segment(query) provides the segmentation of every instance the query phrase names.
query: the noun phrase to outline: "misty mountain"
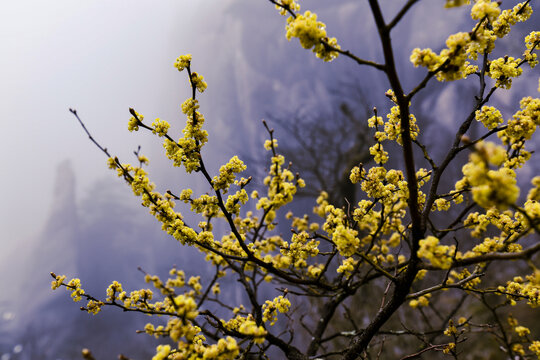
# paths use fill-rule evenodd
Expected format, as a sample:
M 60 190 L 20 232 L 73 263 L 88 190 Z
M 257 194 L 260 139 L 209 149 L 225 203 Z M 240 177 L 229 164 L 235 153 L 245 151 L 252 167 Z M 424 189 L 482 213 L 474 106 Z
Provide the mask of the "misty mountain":
M 46 225 L 30 249 L 21 246 L 19 251 L 26 252 L 24 264 L 19 264 L 16 270 L 21 272 L 24 282 L 2 296 L 2 307 L 14 315 L 13 320 L 2 322 L 2 327 L 8 327 L 12 333 L 8 343 L 0 345 L 8 349 L 18 344 L 23 345 L 23 351 L 13 355 L 12 359 L 71 359 L 79 357 L 81 348 L 88 347 L 100 358 L 108 358 L 115 353 L 123 353 L 135 359 L 149 358 L 155 340 L 147 336 L 134 334 L 136 329 L 142 329 L 148 320 L 147 316 L 137 315 L 126 316 L 116 309 L 106 309 L 98 316 L 92 316 L 78 309 L 86 302 L 73 303 L 64 288 L 53 292 L 50 287 L 50 271 L 81 279 L 83 287 L 88 293 L 104 298 L 107 286 L 114 280 L 122 282 L 127 291 L 149 286 L 143 282 L 144 274 L 137 270 L 138 265 L 149 273 L 165 276 L 173 264 L 186 269 L 204 269 L 205 263 L 199 256 L 194 256 L 195 249 L 179 246 L 173 239 L 162 232 L 158 223 L 141 207 L 121 180 L 112 178 L 96 183 L 78 203 L 75 197 L 76 177 L 68 161 L 58 165 L 54 202 Z

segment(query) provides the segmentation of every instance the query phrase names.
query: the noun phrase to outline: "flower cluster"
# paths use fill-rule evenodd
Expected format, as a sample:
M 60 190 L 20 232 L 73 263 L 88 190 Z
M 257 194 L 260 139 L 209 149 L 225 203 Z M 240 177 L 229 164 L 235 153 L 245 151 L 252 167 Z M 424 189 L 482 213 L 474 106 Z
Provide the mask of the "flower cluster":
M 157 276 L 146 275 L 146 282 L 151 282 L 164 296 L 163 300 L 152 302 L 152 292 L 147 289 L 132 291 L 129 295 L 122 289 L 122 285 L 116 281 L 112 283 L 107 290 L 107 303 L 96 301 L 89 301 L 86 310 L 92 312 L 108 304 L 117 304 L 126 309 L 131 309 L 150 314 L 168 315 L 169 319 L 165 325 L 156 326 L 150 323 L 145 326 L 144 332 L 157 338 L 167 336 L 177 343 L 177 348 L 173 349 L 170 345 L 159 345 L 153 359 L 165 359 L 169 358 L 180 359 L 193 356 L 203 359 L 235 359 L 240 350 L 236 340 L 230 337 L 225 337 L 217 340 L 216 344 L 209 344 L 201 333 L 201 329 L 192 322 L 199 314 L 195 297 L 200 286 L 198 277 L 191 277 L 187 283 L 194 289 L 183 294 L 176 295 L 176 290 L 186 285 L 184 272 L 173 268 L 170 272 L 171 277 L 165 283 Z
M 351 256 L 356 253 L 360 245 L 360 239 L 357 237 L 358 233 L 357 231 L 345 226 L 341 224 L 336 227 L 332 233 L 332 239 L 337 248 L 341 255 L 347 257 Z
M 281 295 L 271 300 L 273 301 L 268 300 L 262 305 L 263 313 L 263 322 L 270 322 L 271 327 L 276 323 L 277 319 L 277 313 L 285 313 L 289 311 L 291 304 L 289 300 L 282 295 Z
M 433 236 L 429 236 L 419 242 L 420 247 L 418 251 L 418 256 L 427 259 L 434 266 L 438 268 L 444 269 L 448 269 L 451 265 L 453 256 L 455 252 L 455 247 L 453 244 L 452 246 L 444 245 L 439 244 L 439 239 Z
M 409 306 L 413 308 L 422 307 L 427 307 L 429 304 L 429 299 L 431 298 L 431 294 L 427 294 L 425 295 L 420 296 L 416 299 L 412 299 L 409 303 Z
M 490 62 L 488 75 L 493 79 L 496 80 L 496 86 L 501 87 L 506 89 L 510 89 L 512 84 L 512 78 L 520 76 L 522 74 L 523 70 L 518 66 L 521 60 L 522 59 L 515 59 L 512 57 L 501 57 Z
M 264 149 L 268 151 L 274 149 L 274 150 L 278 147 L 278 143 L 277 139 L 274 139 L 270 140 L 265 140 L 264 145 Z
M 472 7 L 471 12 L 471 18 L 475 20 L 483 20 L 485 17 L 491 24 L 498 17 L 501 12 L 498 2 L 494 2 L 490 0 L 477 0 Z
M 171 350 L 171 346 L 169 345 L 158 345 L 156 349 L 157 353 L 152 358 L 152 360 L 165 360 L 167 359 L 169 355 Z
M 280 0 L 276 3 L 275 7 L 279 12 L 283 16 L 287 15 L 288 11 L 290 11 L 295 12 L 300 10 L 300 5 L 294 0 Z
M 472 41 L 470 33 L 461 32 L 449 36 L 445 43 L 447 47 L 437 54 L 430 49 L 423 49 L 415 48 L 410 56 L 410 60 L 415 67 L 420 66 L 426 67 L 430 72 L 436 72 L 436 78 L 440 81 L 452 81 L 465 78 L 476 71 L 476 67 L 471 65 L 467 60 L 468 56 L 467 50 Z M 487 42 L 483 45 L 477 41 L 474 50 L 470 52 L 469 56 L 475 57 L 480 47 L 489 47 L 489 36 L 478 37 L 478 40 L 483 39 Z
M 379 164 L 385 164 L 388 160 L 389 159 L 387 151 L 384 151 L 384 149 L 381 143 L 379 141 L 378 143 L 374 145 L 369 148 L 370 155 L 372 155 L 375 162 Z
M 512 119 L 508 121 L 508 128 L 499 135 L 503 141 L 504 144 L 511 144 L 515 150 L 523 140 L 529 140 L 540 125 L 540 98 L 525 97 L 520 100 L 520 109 L 514 114 Z
M 355 268 L 358 262 L 354 258 L 350 257 L 348 257 L 343 260 L 341 265 L 337 268 L 337 273 L 343 273 L 348 278 L 352 273 Z
M 89 300 L 85 308 L 88 313 L 95 315 L 99 313 L 104 305 L 104 303 L 100 301 Z
M 497 290 L 506 295 L 513 302 L 526 299 L 528 304 L 532 307 L 536 307 L 540 306 L 540 271 L 535 269 L 535 272 L 530 275 L 526 276 L 526 280 L 519 276 L 514 277 L 512 281 L 508 281 L 505 286 L 499 286 Z
M 71 296 L 73 299 L 73 301 L 77 302 L 81 300 L 83 295 L 85 294 L 85 291 L 81 288 L 81 284 L 80 279 L 76 278 L 70 280 L 66 286 L 66 290 L 67 289 L 71 291 Z
M 540 41 L 540 31 L 534 31 L 525 37 L 526 52 L 525 50 L 524 55 L 524 59 L 527 61 L 531 68 L 534 68 L 538 64 L 537 55 L 534 51 L 539 49 Z
M 391 108 L 390 112 L 387 116 L 388 121 L 384 125 L 384 129 L 387 139 L 391 140 L 395 140 L 398 144 L 402 145 L 401 130 L 401 119 L 399 107 L 396 105 Z M 413 114 L 409 114 L 409 126 L 411 139 L 415 140 L 419 133 L 419 129 L 417 125 L 415 116 Z
M 145 117 L 134 110 L 130 109 L 131 112 L 133 116 L 129 119 L 128 124 L 128 129 L 130 132 L 139 130 L 139 126 L 142 122 L 144 118 Z
M 234 330 L 244 335 L 250 336 L 254 342 L 260 344 L 264 342 L 267 332 L 263 326 L 257 325 L 253 318 L 251 314 L 245 317 L 238 315 L 236 317 L 226 322 L 222 320 L 222 324 L 226 329 L 230 330 Z
M 339 54 L 338 52 L 332 49 L 333 48 L 339 49 L 336 38 L 328 38 L 327 36 L 325 24 L 317 20 L 317 14 L 307 11 L 302 15 L 300 14 L 295 17 L 290 17 L 287 19 L 286 34 L 287 39 L 289 40 L 294 37 L 298 38 L 302 47 L 306 49 L 312 49 L 316 56 L 326 61 L 333 61 Z
M 166 121 L 165 121 L 158 118 L 152 123 L 153 130 L 152 128 L 152 133 L 156 134 L 160 137 L 166 136 L 170 127 L 170 124 Z
M 482 142 L 477 144 L 477 151 L 472 153 L 469 158 L 469 162 L 463 166 L 462 171 L 465 177 L 456 183 L 456 189 L 457 191 L 471 187 L 471 191 L 475 202 L 485 208 L 495 207 L 500 208 L 505 208 L 509 205 L 515 203 L 519 195 L 519 188 L 516 183 L 516 174 L 511 168 L 504 167 L 493 170 L 489 168 L 490 163 L 496 166 L 500 166 L 505 159 L 506 152 L 497 145 L 491 144 L 487 146 Z M 490 153 L 495 156 L 489 156 Z
M 531 156 L 531 152 L 525 150 L 525 141 L 530 139 L 540 124 L 540 99 L 530 97 L 526 97 L 520 100 L 520 108 L 507 123 L 507 128 L 497 134 L 505 145 L 509 145 L 512 151 L 505 164 L 505 167 L 512 168 L 517 168 L 522 166 Z
M 446 284 L 453 284 L 457 282 L 461 282 L 464 289 L 472 289 L 477 286 L 481 283 L 480 277 L 472 276 L 471 272 L 466 268 L 465 268 L 459 272 L 455 270 L 451 270 L 448 278 Z M 458 252 L 456 255 L 457 258 L 461 258 L 461 254 Z M 464 283 L 462 282 L 466 279 L 471 279 Z
M 512 9 L 503 10 L 497 18 L 492 24 L 493 30 L 497 37 L 501 38 L 505 36 L 510 32 L 511 26 L 516 24 L 518 22 L 522 22 L 527 20 L 531 15 L 533 10 L 528 1 L 516 4 Z
M 187 55 L 182 55 L 177 58 L 175 63 L 174 65 L 179 71 L 183 71 L 185 68 L 189 67 L 192 59 L 192 55 L 190 54 L 185 54 Z
M 214 177 L 212 182 L 215 190 L 223 190 L 224 193 L 227 193 L 228 189 L 234 182 L 236 178 L 236 174 L 243 171 L 247 168 L 242 161 L 236 156 L 233 156 L 226 165 L 221 166 L 219 171 L 219 175 Z
M 191 78 L 192 86 L 195 88 L 201 93 L 205 91 L 207 87 L 207 83 L 204 80 L 203 76 L 195 72 L 194 71 L 191 75 Z
M 55 275 L 54 273 L 55 280 L 52 281 L 51 286 L 52 290 L 55 290 L 59 288 L 63 283 L 66 278 L 66 276 L 64 275 Z
M 319 252 L 319 241 L 314 239 L 310 239 L 309 235 L 306 231 L 302 231 L 299 233 L 294 233 L 291 238 L 290 243 L 285 242 L 281 246 L 280 253 L 288 258 L 290 263 L 294 264 L 295 267 L 299 268 L 303 268 L 307 266 L 306 260 L 310 257 L 315 257 Z
M 202 128 L 205 120 L 203 115 L 198 110 L 199 106 L 197 101 L 194 97 L 186 100 L 182 105 L 182 111 L 187 117 L 186 127 L 183 130 L 184 137 L 175 142 L 168 139 L 165 140 L 163 145 L 166 151 L 166 156 L 173 161 L 173 165 L 179 167 L 184 165 L 188 173 L 199 170 L 200 166 L 200 152 L 203 145 L 207 143 L 208 132 Z M 202 92 L 206 89 L 207 85 L 202 76 L 193 71 L 190 81 L 193 87 Z M 177 67 L 182 69 L 189 66 L 191 58 L 191 54 L 184 57 L 179 57 L 180 61 L 177 60 Z
M 470 213 L 464 221 L 464 226 L 472 229 L 471 236 L 478 238 L 482 238 L 490 225 L 494 226 L 500 230 L 500 236 L 496 237 L 486 237 L 483 244 L 478 245 L 472 249 L 479 252 L 475 254 L 498 250 L 511 251 L 517 247 L 519 249 L 521 246 L 512 242 L 518 239 L 522 230 L 527 225 L 525 220 L 520 213 L 514 213 L 509 210 L 502 211 L 495 208 L 490 208 L 483 214 L 476 212 Z
M 530 201 L 534 201 L 539 202 L 540 200 L 540 176 L 535 176 L 531 181 L 532 186 L 526 198 Z
M 493 107 L 489 106 L 484 106 L 480 110 L 475 111 L 475 116 L 476 120 L 482 122 L 483 125 L 490 130 L 494 129 L 503 122 L 502 116 L 499 110 Z
M 477 60 L 479 54 L 488 54 L 493 51 L 496 38 L 505 36 L 510 30 L 510 26 L 519 21 L 526 21 L 533 11 L 528 2 L 517 4 L 514 8 L 501 11 L 499 2 L 488 0 L 476 0 L 471 9 L 471 19 L 479 21 L 470 33 L 461 32 L 449 36 L 446 42 L 446 47 L 438 54 L 428 48 L 424 49 L 415 48 L 411 54 L 410 61 L 416 66 L 422 66 L 435 73 L 436 77 L 439 81 L 451 81 L 465 78 L 478 70 L 477 66 L 472 64 L 467 60 Z M 517 66 L 521 59 L 515 60 L 511 57 L 497 59 L 491 62 L 488 75 L 497 81 L 496 86 L 509 89 L 511 85 L 511 78 L 521 75 L 521 69 Z M 532 48 L 537 44 L 536 37 L 533 32 L 526 40 L 527 50 L 524 55 L 533 67 L 536 63 L 536 54 L 532 54 Z M 469 3 L 469 1 L 447 1 L 446 7 L 460 6 Z
M 199 108 L 198 100 L 192 98 L 188 98 L 182 103 L 181 107 L 182 113 L 187 114 L 185 115 L 194 114 Z
M 533 352 L 539 359 L 540 357 L 540 341 L 533 341 L 529 347 L 529 350 Z
M 295 177 L 289 168 L 283 168 L 285 160 L 282 155 L 277 154 L 271 157 L 271 163 L 268 176 L 264 180 L 264 185 L 268 187 L 267 196 L 263 197 L 260 197 L 257 203 L 257 209 L 262 209 L 266 211 L 265 222 L 272 228 L 275 226 L 271 224 L 276 215 L 275 211 L 293 200 L 293 197 L 296 193 L 298 187 L 304 187 L 305 185 L 304 181 L 298 176 Z

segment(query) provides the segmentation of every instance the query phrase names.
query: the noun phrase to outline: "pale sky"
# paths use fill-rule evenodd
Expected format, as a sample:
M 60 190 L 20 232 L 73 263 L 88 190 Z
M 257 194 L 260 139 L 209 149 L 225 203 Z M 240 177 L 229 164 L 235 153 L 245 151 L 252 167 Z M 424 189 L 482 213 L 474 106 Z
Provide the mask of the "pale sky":
M 0 59 L 0 109 L 1 113 L 0 150 L 4 157 L 1 184 L 4 199 L 0 208 L 1 245 L 6 246 L 14 240 L 27 238 L 38 231 L 52 203 L 52 193 L 55 169 L 64 158 L 72 160 L 77 178 L 77 187 L 82 190 L 98 178 L 111 175 L 104 165 L 104 159 L 92 146 L 68 111 L 69 106 L 76 108 L 94 134 L 117 153 L 129 154 L 139 144 L 144 145 L 144 139 L 133 137 L 125 130 L 129 116 L 127 108 L 134 106 L 168 114 L 173 106 L 171 89 L 180 91 L 180 79 L 172 66 L 175 58 L 180 54 L 194 51 L 194 30 L 199 26 L 191 14 L 211 13 L 216 10 L 215 1 L 162 0 L 158 1 L 127 0 L 119 1 L 94 0 L 90 1 L 57 0 L 53 1 L 24 0 L 20 1 L 3 1 L 0 6 L 0 43 L 2 55 Z

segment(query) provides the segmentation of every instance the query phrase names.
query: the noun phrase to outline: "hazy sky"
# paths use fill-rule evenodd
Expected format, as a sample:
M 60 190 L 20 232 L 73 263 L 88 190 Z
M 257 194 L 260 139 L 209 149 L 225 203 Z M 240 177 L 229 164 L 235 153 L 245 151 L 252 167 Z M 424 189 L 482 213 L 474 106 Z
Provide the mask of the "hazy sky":
M 138 106 L 158 113 L 159 107 L 175 97 L 169 94 L 171 89 L 180 88 L 180 79 L 173 71 L 172 65 L 176 56 L 194 50 L 193 30 L 196 20 L 191 14 L 211 13 L 216 10 L 215 1 L 162 0 L 158 1 L 126 0 L 120 1 L 25 0 L 21 1 L 2 1 L 0 7 L 0 43 L 2 55 L 0 59 L 0 109 L 1 113 L 0 150 L 4 157 L 1 184 L 4 198 L 0 210 L 0 230 L 3 246 L 27 238 L 38 230 L 53 201 L 52 192 L 56 166 L 64 159 L 71 159 L 77 176 L 78 188 L 83 189 L 100 177 L 110 175 L 104 165 L 104 160 L 85 137 L 67 108 L 76 108 L 94 133 L 103 143 L 114 147 L 115 152 L 128 154 L 139 144 L 144 144 L 144 139 L 132 137 L 125 131 L 129 106 Z

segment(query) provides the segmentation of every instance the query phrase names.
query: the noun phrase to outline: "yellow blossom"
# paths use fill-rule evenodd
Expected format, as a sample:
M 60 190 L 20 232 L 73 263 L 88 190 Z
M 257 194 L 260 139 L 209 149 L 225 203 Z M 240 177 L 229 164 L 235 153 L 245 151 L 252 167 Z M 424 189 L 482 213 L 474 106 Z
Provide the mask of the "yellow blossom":
M 185 70 L 183 69 L 189 66 L 192 59 L 192 55 L 190 54 L 186 54 L 188 55 L 182 55 L 177 58 L 175 63 L 174 66 L 180 71 Z
M 301 13 L 295 17 L 289 17 L 287 21 L 286 31 L 286 36 L 288 40 L 294 37 L 298 38 L 303 48 L 308 49 L 314 48 L 312 49 L 316 56 L 326 61 L 331 61 L 337 57 L 339 53 L 326 46 L 323 41 L 335 48 L 339 48 L 339 46 L 336 39 L 327 37 L 325 24 L 317 20 L 317 15 L 307 10 L 303 15 Z

